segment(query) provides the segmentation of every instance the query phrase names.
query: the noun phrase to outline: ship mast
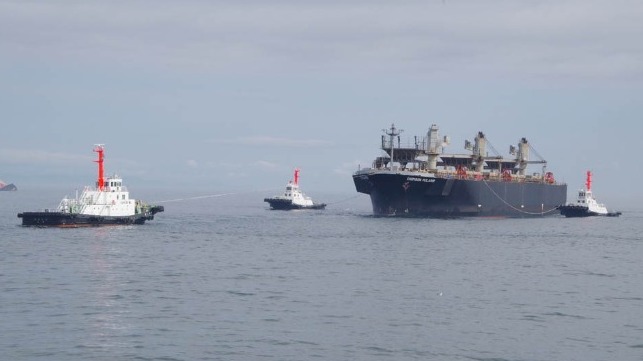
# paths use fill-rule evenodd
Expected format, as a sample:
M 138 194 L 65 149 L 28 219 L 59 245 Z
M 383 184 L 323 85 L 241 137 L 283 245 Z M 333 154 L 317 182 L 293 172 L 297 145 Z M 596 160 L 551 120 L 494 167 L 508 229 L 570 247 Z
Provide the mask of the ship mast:
M 94 162 L 98 163 L 98 172 L 97 187 L 99 191 L 103 191 L 104 189 L 104 144 L 95 144 L 95 149 L 94 147 L 93 151 L 98 153 L 98 160 L 94 161 Z
M 585 186 L 586 184 L 586 190 L 589 192 L 591 192 L 592 174 L 590 170 L 588 170 L 586 174 L 586 181 Z
M 391 172 L 393 170 L 394 152 L 394 137 L 401 135 L 399 134 L 404 130 L 398 129 L 395 126 L 392 122 L 390 130 L 383 129 L 382 131 L 387 135 L 389 135 L 390 139 L 390 149 L 391 147 L 390 156 L 390 168 Z
M 299 175 L 300 169 L 296 168 L 294 171 L 294 185 L 297 186 L 298 184 Z

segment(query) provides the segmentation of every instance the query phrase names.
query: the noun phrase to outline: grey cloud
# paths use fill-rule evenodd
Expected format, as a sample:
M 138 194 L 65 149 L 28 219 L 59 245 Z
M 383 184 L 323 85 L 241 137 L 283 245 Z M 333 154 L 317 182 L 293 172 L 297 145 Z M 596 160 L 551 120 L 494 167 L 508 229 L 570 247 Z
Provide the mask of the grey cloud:
M 312 139 L 295 139 L 275 137 L 265 136 L 257 136 L 255 137 L 244 137 L 228 140 L 215 140 L 214 143 L 231 144 L 251 146 L 287 147 L 288 148 L 318 147 L 330 146 L 332 143 L 328 141 Z
M 88 164 L 91 160 L 90 157 L 86 156 L 54 152 L 50 152 L 39 150 L 17 149 L 0 149 L 0 163 L 11 164 L 19 164 L 23 163 L 30 164 L 55 164 L 76 165 L 86 163 Z
M 33 3 L 11 2 L 0 5 L 0 45 L 18 62 L 21 57 L 36 58 L 45 56 L 55 60 L 85 62 L 113 62 L 129 66 L 143 66 L 212 72 L 281 71 L 384 71 L 414 74 L 455 74 L 484 72 L 490 76 L 508 75 L 537 76 L 641 77 L 640 62 L 643 57 L 643 48 L 639 40 L 643 34 L 643 28 L 639 26 L 643 3 L 629 0 L 610 1 L 586 0 L 522 2 L 510 1 L 427 1 L 381 1 L 283 1 L 271 2 L 259 1 L 215 2 L 195 1 L 79 2 Z

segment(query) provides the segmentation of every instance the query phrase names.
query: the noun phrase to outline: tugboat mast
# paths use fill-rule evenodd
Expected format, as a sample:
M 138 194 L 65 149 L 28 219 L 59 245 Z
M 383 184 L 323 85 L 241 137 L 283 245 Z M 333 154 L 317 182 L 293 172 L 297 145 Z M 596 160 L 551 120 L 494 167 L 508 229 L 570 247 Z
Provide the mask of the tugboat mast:
M 389 135 L 390 139 L 390 149 L 391 147 L 390 156 L 390 170 L 393 171 L 394 151 L 394 137 L 399 135 L 404 130 L 398 129 L 395 126 L 393 122 L 389 131 L 383 129 L 383 132 L 385 132 L 385 134 Z
M 95 147 L 93 151 L 98 153 L 98 160 L 94 161 L 94 162 L 98 163 L 98 172 L 97 187 L 99 191 L 103 191 L 104 189 L 104 144 L 95 144 Z

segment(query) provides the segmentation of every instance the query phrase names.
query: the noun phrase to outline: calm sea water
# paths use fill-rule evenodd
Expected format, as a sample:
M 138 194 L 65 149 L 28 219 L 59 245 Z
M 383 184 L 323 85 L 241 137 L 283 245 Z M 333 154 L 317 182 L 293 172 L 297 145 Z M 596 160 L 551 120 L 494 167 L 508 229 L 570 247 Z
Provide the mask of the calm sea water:
M 56 205 L 63 193 L 23 190 L 0 195 L 0 360 L 491 360 L 643 360 L 643 211 L 628 210 L 619 218 L 566 219 L 562 218 L 486 220 L 482 219 L 447 220 L 371 218 L 369 198 L 352 194 L 315 196 L 331 203 L 325 211 L 271 212 L 262 200 L 271 194 L 255 193 L 165 202 L 166 211 L 144 226 L 79 229 L 22 228 L 15 213 Z M 165 201 L 185 196 L 165 193 Z

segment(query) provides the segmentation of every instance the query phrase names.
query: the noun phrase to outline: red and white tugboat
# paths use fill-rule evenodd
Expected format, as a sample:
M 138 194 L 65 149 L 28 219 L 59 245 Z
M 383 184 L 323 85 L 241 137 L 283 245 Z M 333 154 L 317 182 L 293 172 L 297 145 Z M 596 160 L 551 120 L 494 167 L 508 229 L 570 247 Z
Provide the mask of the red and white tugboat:
M 591 190 L 592 174 L 588 169 L 586 178 L 585 189 L 579 190 L 577 199 L 575 203 L 568 203 L 558 207 L 562 215 L 569 217 L 607 216 L 613 216 L 613 217 L 621 215 L 621 212 L 609 212 L 606 206 L 596 201 Z
M 22 226 L 61 227 L 73 227 L 136 224 L 142 224 L 147 220 L 153 220 L 155 214 L 164 211 L 164 206 L 152 206 L 131 198 L 127 189 L 123 184 L 122 178 L 116 175 L 109 177 L 104 177 L 104 146 L 99 144 L 95 146 L 94 152 L 98 153 L 98 177 L 95 188 L 85 187 L 81 195 L 74 198 L 63 198 L 56 210 L 49 210 L 19 213 L 17 217 L 22 218 Z
M 303 209 L 324 209 L 327 205 L 323 203 L 316 203 L 309 197 L 305 196 L 299 187 L 299 169 L 295 169 L 294 174 L 294 180 L 289 181 L 286 187 L 285 194 L 269 198 L 265 198 L 264 201 L 269 203 L 271 209 L 280 210 Z

